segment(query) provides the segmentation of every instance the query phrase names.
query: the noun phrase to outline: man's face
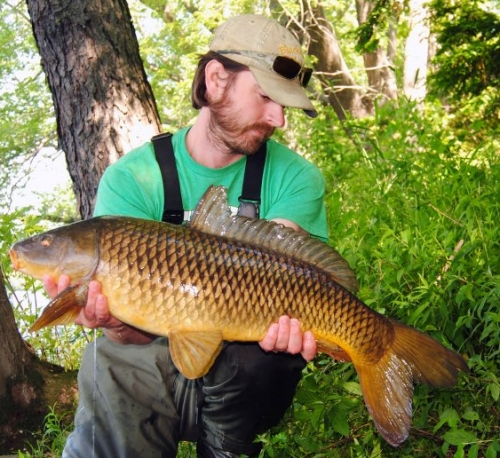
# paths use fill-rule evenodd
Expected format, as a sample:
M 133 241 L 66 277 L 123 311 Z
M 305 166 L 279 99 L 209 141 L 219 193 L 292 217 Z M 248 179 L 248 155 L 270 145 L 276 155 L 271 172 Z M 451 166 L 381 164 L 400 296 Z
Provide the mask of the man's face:
M 234 81 L 225 91 L 220 100 L 210 105 L 210 135 L 213 135 L 215 140 L 223 144 L 233 153 L 247 155 L 257 152 L 261 144 L 271 137 L 276 127 L 281 127 L 285 124 L 283 107 L 275 103 L 265 95 L 250 71 L 244 71 L 237 74 Z

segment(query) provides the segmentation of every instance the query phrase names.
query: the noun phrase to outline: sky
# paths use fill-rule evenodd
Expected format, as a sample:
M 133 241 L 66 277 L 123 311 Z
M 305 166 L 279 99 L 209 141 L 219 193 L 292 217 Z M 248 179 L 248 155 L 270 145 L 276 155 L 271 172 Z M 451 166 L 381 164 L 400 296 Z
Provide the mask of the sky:
M 50 195 L 59 187 L 71 182 L 67 169 L 65 158 L 63 153 L 52 148 L 45 148 L 28 164 L 24 167 L 20 176 L 21 180 L 20 184 L 13 193 L 12 205 L 13 209 L 31 205 L 36 207 L 41 201 L 42 196 Z

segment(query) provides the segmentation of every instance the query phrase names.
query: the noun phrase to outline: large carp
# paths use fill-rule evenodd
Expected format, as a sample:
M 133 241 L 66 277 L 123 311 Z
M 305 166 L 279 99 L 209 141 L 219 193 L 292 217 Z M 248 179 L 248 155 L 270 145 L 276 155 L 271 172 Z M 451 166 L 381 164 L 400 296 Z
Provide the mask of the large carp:
M 45 326 L 72 322 L 86 302 L 88 282 L 94 279 L 99 281 L 108 301 L 110 313 L 120 320 L 155 335 L 168 336 L 173 360 L 179 371 L 189 378 L 201 377 L 208 371 L 221 349 L 222 341 L 258 341 L 263 338 L 270 324 L 284 314 L 300 319 L 303 330 L 311 330 L 316 338 L 319 350 L 341 360 L 352 361 L 358 374 L 367 407 L 379 431 L 390 444 L 397 446 L 407 438 L 411 426 L 413 382 L 421 382 L 440 387 L 454 385 L 459 371 L 468 371 L 463 358 L 421 332 L 390 319 L 367 307 L 353 293 L 357 288 L 355 276 L 344 259 L 325 243 L 272 222 L 232 216 L 228 206 L 226 189 L 212 186 L 202 198 L 189 225 L 181 226 L 154 221 L 114 216 L 93 218 L 55 229 L 14 244 L 10 252 L 13 268 L 37 278 L 47 273 L 57 279 L 63 273 L 70 275 L 72 285 L 54 299 L 31 328 L 33 332 Z

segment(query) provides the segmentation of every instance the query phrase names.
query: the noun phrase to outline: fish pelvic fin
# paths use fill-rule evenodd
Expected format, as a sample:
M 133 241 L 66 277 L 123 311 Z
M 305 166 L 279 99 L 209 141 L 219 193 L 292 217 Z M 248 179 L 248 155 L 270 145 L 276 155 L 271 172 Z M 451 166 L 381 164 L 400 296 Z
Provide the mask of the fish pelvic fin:
M 86 305 L 88 292 L 88 284 L 70 286 L 64 290 L 53 299 L 44 310 L 42 314 L 29 329 L 29 332 L 35 332 L 45 327 L 58 325 L 69 324 L 73 323 L 80 312 L 81 308 Z
M 352 360 L 350 355 L 346 351 L 339 347 L 333 344 L 329 343 L 325 341 L 317 340 L 317 351 L 328 355 L 338 361 L 345 362 L 351 362 Z
M 391 320 L 394 327 L 394 340 L 390 347 L 376 364 L 355 365 L 359 378 L 367 408 L 377 428 L 386 441 L 396 448 L 407 439 L 411 426 L 412 412 L 413 386 L 415 382 L 425 383 L 436 387 L 445 387 L 455 385 L 459 371 L 468 372 L 468 368 L 464 359 L 456 353 L 446 348 L 434 339 L 413 328 Z
M 219 329 L 214 331 L 172 331 L 168 334 L 171 355 L 174 363 L 178 370 L 188 379 L 194 379 L 204 376 L 209 370 L 222 349 L 223 342 L 222 337 L 222 333 Z

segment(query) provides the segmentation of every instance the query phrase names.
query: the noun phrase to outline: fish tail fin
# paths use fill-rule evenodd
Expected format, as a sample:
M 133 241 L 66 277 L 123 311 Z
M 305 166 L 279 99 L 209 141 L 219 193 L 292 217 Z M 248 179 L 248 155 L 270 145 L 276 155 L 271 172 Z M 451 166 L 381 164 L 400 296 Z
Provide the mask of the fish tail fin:
M 355 364 L 359 378 L 367 408 L 374 421 L 377 428 L 388 443 L 396 447 L 406 440 L 410 432 L 412 413 L 413 387 L 414 381 L 438 387 L 452 386 L 456 383 L 459 371 L 468 372 L 468 366 L 462 357 L 453 351 L 447 349 L 434 339 L 408 326 L 393 321 L 394 331 L 394 339 L 390 347 L 378 362 L 373 364 Z
M 88 284 L 82 284 L 68 287 L 53 299 L 45 309 L 42 314 L 34 323 L 30 328 L 28 332 L 35 332 L 45 327 L 72 323 L 79 313 L 82 307 L 86 305 L 88 290 Z

